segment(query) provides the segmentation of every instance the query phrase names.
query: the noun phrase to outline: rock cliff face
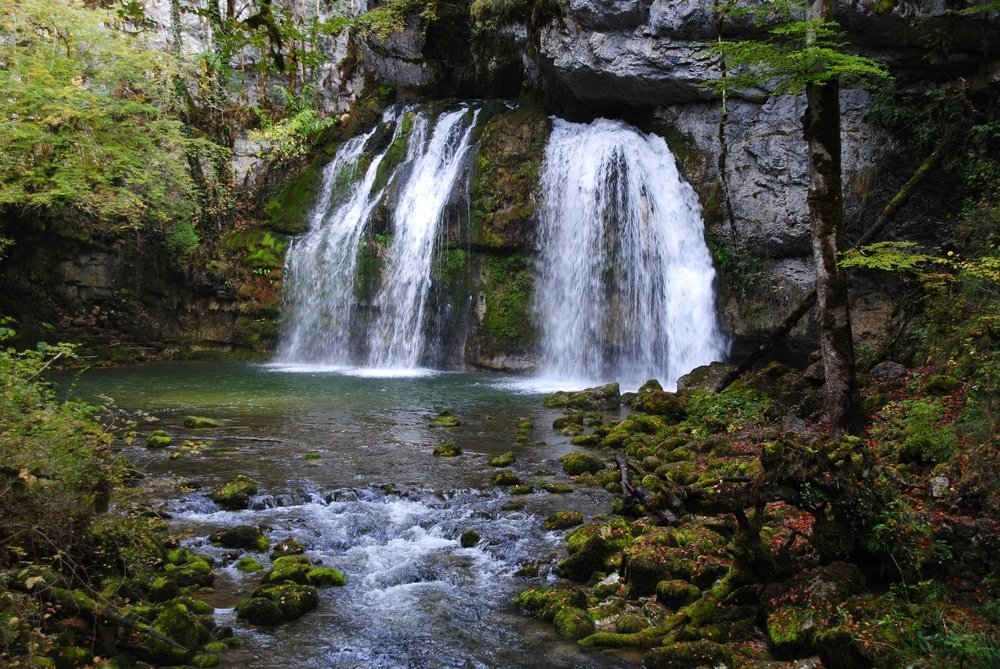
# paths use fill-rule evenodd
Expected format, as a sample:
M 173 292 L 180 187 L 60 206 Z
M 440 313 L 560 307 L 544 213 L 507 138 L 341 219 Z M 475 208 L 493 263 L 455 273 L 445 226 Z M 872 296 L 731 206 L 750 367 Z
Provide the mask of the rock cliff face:
M 390 86 L 399 102 L 463 97 L 532 99 L 514 113 L 499 113 L 484 127 L 473 172 L 466 229 L 450 231 L 447 251 L 466 252 L 470 324 L 462 359 L 473 365 L 504 369 L 531 366 L 533 333 L 530 325 L 531 259 L 534 248 L 537 173 L 548 132 L 547 115 L 554 112 L 580 121 L 605 116 L 622 118 L 666 138 L 684 174 L 699 194 L 705 215 L 707 235 L 719 273 L 720 312 L 727 332 L 751 339 L 772 329 L 811 287 L 810 234 L 805 200 L 808 176 L 800 119 L 805 103 L 795 96 L 768 97 L 764 91 L 741 91 L 723 104 L 702 85 L 718 75 L 718 62 L 706 49 L 717 39 L 755 35 L 750 18 L 722 16 L 710 0 L 567 0 L 555 16 L 530 2 L 521 16 L 473 19 L 467 2 L 439 0 L 432 15 L 415 3 L 405 17 L 406 31 L 383 38 L 356 30 L 326 39 L 319 90 L 325 109 L 357 118 L 361 90 Z M 960 77 L 967 86 L 995 86 L 999 69 L 1000 20 L 995 12 L 956 12 L 942 0 L 841 0 L 835 10 L 850 45 L 889 64 L 900 86 L 936 86 Z M 264 253 L 267 263 L 253 266 L 253 279 L 219 297 L 212 288 L 195 286 L 181 307 L 184 345 L 269 347 L 275 336 L 282 244 L 237 238 L 234 255 L 250 259 Z M 850 232 L 857 236 L 922 158 L 901 155 L 896 141 L 867 120 L 872 101 L 868 91 L 846 90 L 842 92 L 844 184 Z M 113 253 L 98 258 L 71 252 L 62 255 L 65 296 L 78 301 L 89 319 L 90 306 L 119 298 L 128 265 Z M 193 13 L 177 13 L 175 0 L 151 0 L 147 5 L 163 48 L 172 48 L 179 33 L 184 51 L 203 52 L 210 47 L 210 27 Z M 893 327 L 893 301 L 881 288 L 857 282 L 855 316 L 860 340 L 874 342 Z M 295 232 L 308 205 L 309 185 L 290 188 L 263 215 L 272 231 Z M 234 170 L 242 183 L 253 185 L 266 148 L 237 137 Z M 295 0 L 303 11 L 330 15 L 333 5 Z M 301 183 L 315 183 L 316 167 L 326 159 L 318 156 Z M 349 12 L 357 14 L 369 8 L 364 0 L 355 0 Z M 815 325 L 807 320 L 795 332 L 804 338 Z M 244 312 L 245 303 L 271 305 Z

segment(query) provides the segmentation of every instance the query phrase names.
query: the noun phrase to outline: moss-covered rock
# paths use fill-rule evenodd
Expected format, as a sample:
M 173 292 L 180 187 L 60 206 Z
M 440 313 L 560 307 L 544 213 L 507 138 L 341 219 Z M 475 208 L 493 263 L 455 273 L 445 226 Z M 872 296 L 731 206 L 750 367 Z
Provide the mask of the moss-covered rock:
M 567 606 L 560 609 L 554 617 L 553 622 L 558 633 L 563 636 L 572 639 L 579 639 L 594 633 L 596 631 L 594 623 L 585 609 Z
M 145 445 L 149 448 L 164 448 L 168 446 L 172 443 L 172 438 L 163 430 L 155 430 L 146 437 Z
M 449 411 L 440 412 L 437 417 L 429 422 L 429 427 L 437 427 L 446 428 L 457 427 L 461 425 L 461 421 Z
M 489 367 L 502 368 L 511 356 L 522 358 L 528 354 L 536 339 L 536 330 L 532 316 L 531 306 L 534 294 L 534 277 L 530 261 L 517 253 L 503 256 L 487 256 L 481 259 L 477 296 L 478 327 L 471 334 L 470 346 L 475 351 L 480 364 Z
M 183 561 L 179 563 L 168 562 L 163 569 L 181 588 L 194 586 L 203 587 L 209 587 L 213 586 L 215 574 L 212 570 L 212 560 L 209 556 L 198 555 L 186 550 L 177 557 Z
M 212 533 L 209 538 L 214 542 L 228 548 L 238 548 L 265 552 L 269 547 L 269 540 L 258 528 L 248 525 L 242 525 Z
M 511 471 L 505 470 L 496 473 L 491 479 L 491 483 L 496 486 L 511 486 L 521 484 L 521 479 Z
M 583 426 L 585 414 L 581 411 L 575 411 L 555 419 L 553 422 L 553 428 L 557 430 L 561 430 L 571 425 Z
M 471 197 L 472 203 L 472 245 L 493 249 L 516 250 L 531 248 L 540 171 L 546 142 L 551 129 L 551 122 L 544 110 L 534 105 L 522 104 L 512 111 L 492 117 L 483 130 L 473 176 Z
M 436 446 L 433 451 L 433 455 L 440 457 L 455 457 L 461 454 L 462 452 L 461 448 L 453 441 L 447 441 Z
M 507 451 L 502 454 L 491 458 L 488 462 L 488 466 L 499 467 L 510 467 L 516 460 L 515 454 L 511 451 Z
M 234 510 L 246 509 L 249 504 L 250 497 L 258 492 L 258 483 L 245 475 L 239 475 L 234 480 L 220 485 L 212 490 L 210 498 L 225 509 Z
M 700 669 L 706 667 L 729 666 L 732 661 L 730 652 L 721 644 L 707 640 L 675 643 L 651 650 L 643 658 L 643 666 L 647 669 Z
M 273 559 L 287 555 L 302 555 L 305 551 L 305 546 L 300 542 L 293 538 L 288 538 L 274 545 L 270 557 Z
M 309 570 L 306 574 L 306 578 L 307 584 L 318 588 L 335 587 L 340 587 L 346 585 L 346 578 L 343 573 L 338 569 L 326 567 L 317 567 Z
M 606 465 L 602 459 L 589 453 L 579 452 L 571 452 L 559 458 L 563 468 L 567 475 L 574 476 L 587 473 L 596 473 L 604 469 Z
M 577 526 L 583 523 L 583 515 L 578 511 L 570 510 L 568 511 L 560 511 L 554 512 L 548 515 L 542 525 L 545 530 L 559 530 Z
M 464 548 L 469 548 L 473 547 L 479 543 L 480 539 L 479 533 L 474 530 L 465 530 L 460 537 L 460 545 Z
M 296 619 L 315 608 L 319 601 L 318 592 L 315 586 L 293 583 L 284 583 L 277 585 L 270 585 L 257 589 L 251 598 L 236 606 L 237 617 L 257 625 L 272 626 Z
M 220 421 L 211 418 L 191 415 L 185 417 L 183 423 L 186 428 L 193 429 L 198 429 L 217 428 L 221 426 Z
M 191 611 L 182 603 L 168 603 L 161 606 L 151 626 L 160 637 L 144 634 L 140 634 L 140 655 L 153 662 L 163 664 L 185 664 L 194 656 L 196 649 L 209 640 L 212 621 L 203 619 Z M 176 643 L 170 643 L 164 639 L 169 639 Z
M 570 555 L 559 563 L 556 571 L 562 577 L 578 581 L 587 581 L 594 572 L 599 571 L 607 573 L 616 570 L 621 565 L 623 552 L 633 541 L 632 530 L 627 521 L 619 516 L 602 523 L 592 523 L 579 528 L 567 537 L 567 545 Z
M 532 493 L 534 490 L 533 486 L 529 484 L 519 484 L 508 487 L 508 493 L 515 496 L 520 495 L 526 495 Z
M 551 494 L 568 494 L 573 492 L 573 488 L 569 484 L 554 482 L 545 482 L 540 485 L 541 489 Z
M 655 590 L 657 598 L 664 606 L 675 610 L 698 599 L 700 595 L 700 590 L 692 584 L 680 579 L 663 580 L 656 584 Z
M 531 588 L 520 593 L 513 601 L 516 605 L 533 613 L 545 620 L 552 621 L 560 609 L 567 607 L 572 607 L 584 610 L 587 606 L 587 598 L 584 592 L 577 588 L 556 587 L 558 588 Z
M 238 560 L 235 566 L 237 570 L 249 573 L 254 573 L 262 570 L 263 566 L 257 559 L 251 556 L 244 556 Z
M 637 397 L 633 401 L 633 408 L 644 413 L 662 416 L 671 421 L 681 421 L 686 417 L 687 403 L 685 398 L 676 394 L 660 390 L 651 389 L 639 392 Z
M 301 555 L 291 555 L 277 558 L 273 563 L 271 570 L 262 578 L 262 583 L 275 584 L 290 582 L 305 585 L 308 581 L 308 574 L 313 568 L 308 558 Z
M 621 404 L 621 396 L 619 383 L 610 383 L 602 386 L 590 388 L 575 392 L 559 391 L 543 400 L 543 405 L 548 408 L 565 408 L 587 410 L 618 409 Z

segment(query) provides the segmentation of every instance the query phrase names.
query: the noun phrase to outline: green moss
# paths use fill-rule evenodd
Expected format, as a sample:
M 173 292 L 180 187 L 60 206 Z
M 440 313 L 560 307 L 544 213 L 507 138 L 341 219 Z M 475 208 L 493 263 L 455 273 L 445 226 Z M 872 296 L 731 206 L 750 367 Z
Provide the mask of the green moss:
M 586 473 L 595 473 L 600 471 L 606 467 L 605 462 L 600 458 L 589 453 L 579 452 L 572 452 L 561 457 L 560 460 L 564 471 L 570 476 L 574 476 Z
M 461 425 L 461 421 L 450 412 L 448 410 L 440 413 L 437 417 L 428 423 L 428 427 L 440 427 L 449 428 L 456 427 Z
M 454 441 L 447 441 L 436 446 L 433 451 L 433 455 L 440 457 L 456 457 L 462 453 L 461 449 Z
M 511 485 L 508 489 L 509 494 L 514 495 L 526 495 L 532 493 L 534 489 L 532 485 L 528 484 Z
M 271 584 L 278 584 L 288 582 L 300 584 L 306 584 L 308 580 L 308 575 L 313 569 L 308 558 L 300 555 L 278 557 L 274 562 L 271 570 L 261 581 Z
M 460 537 L 460 545 L 464 548 L 470 548 L 475 546 L 480 542 L 480 534 L 474 530 L 465 530 Z
M 240 571 L 251 573 L 260 571 L 264 568 L 258 560 L 251 556 L 245 556 L 238 560 L 235 566 Z
M 215 419 L 190 415 L 185 417 L 183 423 L 186 428 L 193 429 L 217 428 L 221 426 L 221 423 Z
M 257 482 L 243 475 L 239 475 L 234 480 L 216 487 L 210 494 L 211 499 L 224 508 L 234 510 L 246 509 L 249 504 L 250 496 L 257 493 L 258 489 Z
M 334 568 L 319 567 L 309 570 L 305 577 L 308 584 L 321 588 L 335 586 L 340 587 L 346 585 L 346 579 L 342 571 Z
M 595 626 L 593 621 L 585 610 L 574 607 L 568 606 L 559 610 L 554 617 L 553 621 L 557 631 L 560 635 L 572 639 L 579 639 L 594 633 L 595 631 Z
M 164 448 L 168 446 L 172 443 L 172 439 L 164 430 L 155 430 L 146 437 L 146 446 L 150 448 Z
M 511 471 L 506 470 L 499 472 L 492 477 L 491 482 L 493 485 L 500 486 L 509 486 L 521 484 L 521 479 Z
M 532 223 L 538 201 L 537 192 L 545 146 L 551 129 L 551 123 L 544 111 L 530 104 L 523 104 L 511 112 L 498 115 L 491 119 L 483 131 L 473 177 L 472 192 L 472 241 L 475 246 L 511 250 L 528 248 L 530 244 L 529 236 L 533 228 Z
M 516 461 L 516 457 L 512 451 L 506 451 L 506 452 L 489 460 L 489 466 L 498 467 L 509 467 Z
M 572 486 L 564 483 L 557 483 L 547 482 L 540 485 L 542 489 L 551 494 L 567 494 L 572 492 L 573 490 Z
M 507 256 L 490 256 L 483 259 L 481 288 L 484 309 L 479 337 L 479 348 L 484 354 L 493 355 L 500 353 L 519 354 L 527 352 L 535 337 L 536 332 L 531 311 L 531 303 L 534 291 L 534 279 L 528 261 L 518 254 Z
M 578 511 L 572 510 L 570 511 L 560 511 L 554 512 L 547 517 L 543 523 L 543 528 L 547 530 L 556 530 L 567 529 L 579 525 L 583 523 L 583 515 Z
M 312 163 L 294 179 L 287 182 L 273 199 L 264 206 L 263 215 L 268 227 L 277 232 L 290 235 L 302 233 L 308 228 L 308 216 L 316 198 L 321 180 L 321 161 L 317 160 Z

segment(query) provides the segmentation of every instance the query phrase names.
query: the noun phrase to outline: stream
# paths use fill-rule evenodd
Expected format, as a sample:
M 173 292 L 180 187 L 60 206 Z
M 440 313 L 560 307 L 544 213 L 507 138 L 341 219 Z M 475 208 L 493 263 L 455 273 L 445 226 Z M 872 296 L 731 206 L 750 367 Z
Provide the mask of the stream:
M 634 658 L 589 651 L 558 636 L 550 625 L 529 617 L 510 602 L 522 589 L 556 582 L 552 569 L 564 552 L 564 533 L 543 531 L 542 520 L 554 510 L 577 509 L 589 519 L 609 511 L 612 495 L 598 488 L 575 485 L 570 494 L 551 494 L 536 487 L 543 482 L 569 483 L 557 459 L 575 448 L 550 425 L 559 412 L 543 409 L 539 393 L 526 390 L 512 376 L 415 370 L 400 378 L 385 370 L 369 371 L 226 363 L 160 363 L 143 366 L 93 370 L 63 381 L 72 396 L 115 406 L 121 414 L 138 418 L 141 432 L 163 429 L 175 439 L 166 450 L 146 449 L 140 439 L 125 452 L 146 475 L 143 482 L 153 502 L 171 515 L 169 523 L 184 545 L 216 558 L 216 589 L 205 596 L 216 608 L 217 623 L 232 625 L 246 646 L 221 655 L 223 667 L 633 667 Z M 322 590 L 319 609 L 273 630 L 239 624 L 232 607 L 256 587 L 260 575 L 242 573 L 233 566 L 243 552 L 211 546 L 207 536 L 219 528 L 247 524 L 262 526 L 273 544 L 292 537 L 304 544 L 311 560 L 343 570 L 347 586 Z M 207 497 L 212 487 L 243 473 L 259 482 L 261 489 L 246 511 L 223 511 Z M 487 460 L 510 449 L 516 456 L 513 472 L 537 488 L 529 495 L 515 496 L 489 483 L 497 470 Z M 219 419 L 221 428 L 185 429 L 183 417 L 191 414 Z M 458 428 L 430 428 L 427 423 L 446 409 L 463 421 Z M 433 447 L 450 439 L 464 451 L 456 458 L 435 457 Z M 463 549 L 458 537 L 469 529 L 480 534 L 478 545 Z M 519 575 L 520 569 L 538 563 L 538 576 Z M 186 439 L 206 444 L 201 448 L 181 449 Z M 530 429 L 518 428 L 526 419 L 534 423 Z M 267 567 L 267 555 L 255 554 Z

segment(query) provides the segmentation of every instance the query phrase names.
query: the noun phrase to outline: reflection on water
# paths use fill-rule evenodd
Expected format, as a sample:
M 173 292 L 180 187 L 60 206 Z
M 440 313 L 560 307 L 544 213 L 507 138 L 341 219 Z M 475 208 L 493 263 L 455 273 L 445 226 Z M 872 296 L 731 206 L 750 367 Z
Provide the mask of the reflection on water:
M 142 430 L 163 429 L 176 439 L 169 449 L 151 451 L 137 444 L 126 451 L 148 474 L 151 493 L 172 515 L 172 527 L 191 547 L 216 557 L 219 575 L 212 598 L 220 624 L 237 624 L 230 609 L 257 585 L 257 578 L 234 569 L 239 552 L 211 546 L 206 537 L 220 527 L 248 524 L 264 527 L 272 542 L 293 538 L 304 544 L 311 559 L 342 569 L 349 580 L 345 587 L 322 591 L 320 609 L 275 630 L 238 629 L 248 646 L 222 656 L 224 665 L 255 667 L 627 667 L 619 657 L 588 651 L 557 637 L 550 626 L 527 617 L 509 603 L 519 590 L 555 579 L 549 571 L 563 549 L 563 534 L 542 531 L 541 519 L 553 510 L 575 508 L 589 517 L 605 512 L 611 504 L 605 491 L 577 486 L 571 495 L 552 495 L 540 490 L 518 498 L 488 484 L 497 470 L 486 461 L 509 449 L 517 455 L 514 472 L 528 483 L 566 482 L 556 459 L 574 448 L 550 426 L 557 413 L 541 408 L 540 396 L 504 387 L 510 378 L 486 374 L 436 373 L 404 378 L 253 365 L 186 363 L 91 371 L 74 381 L 73 395 L 88 398 L 109 395 L 123 411 L 147 411 L 157 420 L 140 425 Z M 207 498 L 208 489 L 240 473 L 260 481 L 262 488 L 247 511 L 223 511 Z M 193 430 L 182 427 L 188 413 L 220 419 L 220 428 Z M 459 428 L 429 428 L 429 421 L 446 409 L 463 421 Z M 456 442 L 464 453 L 456 458 L 433 457 L 433 447 L 445 439 Z M 475 546 L 463 548 L 458 537 L 470 529 L 481 537 Z M 202 450 L 180 452 L 184 439 L 207 443 Z M 540 576 L 518 576 L 522 566 L 539 563 Z M 533 420 L 533 428 L 518 427 L 525 420 Z

